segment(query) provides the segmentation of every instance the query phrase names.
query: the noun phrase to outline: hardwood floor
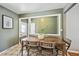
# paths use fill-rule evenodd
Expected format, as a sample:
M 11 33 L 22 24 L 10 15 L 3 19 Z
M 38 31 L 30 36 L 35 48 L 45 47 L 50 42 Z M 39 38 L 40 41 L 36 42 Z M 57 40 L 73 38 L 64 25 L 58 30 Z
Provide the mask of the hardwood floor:
M 7 49 L 7 50 L 0 52 L 0 56 L 17 56 L 20 49 L 17 49 L 21 47 L 18 45 L 18 44 L 12 47 Z
M 70 56 L 79 56 L 79 53 L 69 52 L 68 52 Z
M 2 52 L 0 52 L 0 56 L 22 56 L 20 54 L 20 50 L 21 48 L 19 44 L 18 44 L 14 46 L 10 48 L 9 48 L 6 50 Z M 66 54 L 69 56 L 79 56 L 79 53 L 75 53 L 69 52 Z M 28 53 L 26 52 L 25 52 L 24 51 L 25 56 L 27 56 L 25 53 Z M 34 55 L 34 54 L 33 53 L 33 55 Z M 35 56 L 36 56 L 36 55 L 35 54 Z

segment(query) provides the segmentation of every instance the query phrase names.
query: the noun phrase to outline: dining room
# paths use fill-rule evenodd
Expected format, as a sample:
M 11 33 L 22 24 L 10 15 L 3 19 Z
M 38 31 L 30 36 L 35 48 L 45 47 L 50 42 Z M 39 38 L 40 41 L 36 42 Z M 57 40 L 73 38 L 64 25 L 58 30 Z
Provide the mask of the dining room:
M 60 12 L 60 13 L 48 15 L 37 16 L 33 16 L 22 18 L 19 19 L 19 36 L 21 45 L 21 49 L 20 53 L 23 57 L 24 53 L 24 49 L 26 46 L 26 49 L 27 55 L 31 55 L 29 56 L 33 55 L 34 51 L 35 52 L 36 55 L 34 56 L 38 55 L 36 56 L 42 55 L 46 55 L 44 54 L 48 55 L 52 55 L 56 56 L 60 54 L 58 54 L 60 49 L 62 52 L 60 55 L 67 55 L 67 52 L 63 51 L 66 50 L 65 47 L 65 42 L 63 42 L 63 34 L 62 36 L 63 32 L 63 25 L 61 25 L 63 20 L 62 17 L 62 12 Z M 71 42 L 71 40 L 69 43 L 70 46 Z M 31 48 L 34 48 L 35 46 L 35 49 L 34 50 Z M 60 10 L 62 11 L 62 9 L 57 9 Z M 33 53 L 30 51 L 33 50 Z M 56 12 L 55 10 L 54 12 Z M 24 24 L 25 22 L 25 26 Z
M 1 34 L 0 41 L 0 56 L 72 56 L 77 55 L 79 56 L 78 50 L 79 52 L 79 47 L 75 44 L 78 44 L 79 43 L 78 41 L 78 37 L 77 35 L 79 34 L 78 31 L 78 18 L 79 20 L 77 13 L 78 15 L 79 5 L 78 3 L 0 3 L 0 12 L 1 10 L 0 17 L 0 36 Z M 75 23 L 74 25 L 72 24 Z

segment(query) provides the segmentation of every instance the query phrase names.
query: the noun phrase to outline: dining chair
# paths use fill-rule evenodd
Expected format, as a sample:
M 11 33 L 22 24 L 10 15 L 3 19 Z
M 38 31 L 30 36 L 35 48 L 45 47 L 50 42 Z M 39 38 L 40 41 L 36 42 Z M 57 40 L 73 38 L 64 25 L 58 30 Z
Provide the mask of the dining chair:
M 56 54 L 55 46 L 55 42 L 49 42 L 41 41 L 40 44 L 41 49 L 42 48 L 40 53 L 43 55 L 42 51 L 44 50 L 48 50 L 48 51 L 52 50 L 52 55 L 56 55 L 55 52 Z
M 23 51 L 24 47 L 25 47 L 27 51 L 27 46 L 28 42 L 26 40 L 27 37 L 25 36 L 23 36 L 21 37 L 20 38 L 19 44 L 21 47 L 19 54 L 20 52 L 22 57 L 23 55 Z
M 64 51 L 66 52 L 65 54 L 67 57 L 67 52 L 70 47 L 71 45 L 71 40 L 67 38 L 62 40 L 64 41 L 62 42 L 65 42 L 65 50 Z M 59 53 L 58 52 L 62 50 L 58 49 L 57 50 L 57 56 Z
M 28 43 L 27 48 L 28 46 L 27 54 L 29 57 L 31 51 L 33 55 L 35 53 L 37 56 L 39 53 L 39 48 L 38 50 L 39 44 L 39 42 L 35 41 L 28 41 Z M 33 50 L 33 51 L 30 50 L 34 49 Z

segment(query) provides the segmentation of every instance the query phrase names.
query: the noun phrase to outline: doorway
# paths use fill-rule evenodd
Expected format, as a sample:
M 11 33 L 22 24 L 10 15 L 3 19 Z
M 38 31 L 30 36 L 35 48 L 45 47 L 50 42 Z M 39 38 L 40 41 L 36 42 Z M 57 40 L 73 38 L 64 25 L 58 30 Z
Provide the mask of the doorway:
M 19 19 L 19 37 L 23 37 L 24 36 L 28 37 L 28 19 Z

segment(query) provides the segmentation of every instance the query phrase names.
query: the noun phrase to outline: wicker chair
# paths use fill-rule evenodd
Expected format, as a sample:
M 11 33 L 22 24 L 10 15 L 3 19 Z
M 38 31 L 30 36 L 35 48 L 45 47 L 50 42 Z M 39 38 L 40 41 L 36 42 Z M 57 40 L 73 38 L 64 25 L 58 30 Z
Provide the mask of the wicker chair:
M 66 38 L 67 39 L 63 39 L 63 40 L 65 43 L 65 48 L 67 49 L 63 50 L 66 52 L 65 54 L 67 57 L 67 52 L 68 50 L 71 44 L 71 40 Z M 57 56 L 59 53 L 58 52 L 62 50 L 58 49 L 57 50 Z

